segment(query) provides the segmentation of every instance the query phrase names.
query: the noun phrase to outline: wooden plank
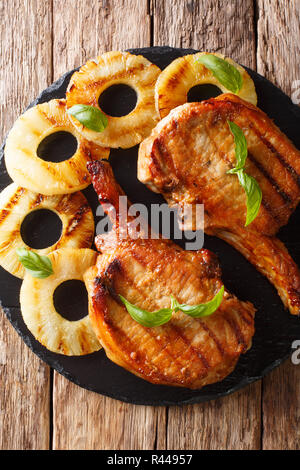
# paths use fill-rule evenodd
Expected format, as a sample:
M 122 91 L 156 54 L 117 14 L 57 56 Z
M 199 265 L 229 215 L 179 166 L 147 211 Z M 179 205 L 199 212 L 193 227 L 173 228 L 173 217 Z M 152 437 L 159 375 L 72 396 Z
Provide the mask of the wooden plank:
M 300 15 L 299 0 L 291 0 L 287 2 L 280 0 L 276 2 L 269 0 L 259 1 L 257 6 L 258 20 L 258 53 L 257 57 L 258 71 L 264 75 L 290 95 L 293 88 L 293 80 L 300 80 L 299 61 L 300 45 Z M 300 396 L 299 392 L 300 374 L 300 366 L 294 365 L 289 361 L 264 379 L 263 384 L 263 449 L 273 449 L 288 450 L 300 449 Z
M 124 50 L 131 48 L 145 47 L 150 46 L 151 33 L 150 26 L 150 17 L 148 9 L 148 0 L 101 0 L 100 5 L 99 14 L 97 24 L 98 37 L 97 38 L 97 47 L 98 51 L 120 50 Z
M 211 51 L 224 53 L 241 63 L 255 69 L 255 40 L 253 0 L 245 0 L 237 2 L 233 0 L 187 0 L 175 0 L 171 2 L 167 0 L 152 0 L 153 27 L 154 25 L 153 38 L 154 45 L 167 45 L 175 47 L 193 48 L 205 51 Z
M 0 83 L 0 107 L 1 137 L 3 138 L 19 114 L 41 90 L 51 83 L 52 75 L 51 55 L 52 53 L 51 36 L 52 29 L 51 0 L 40 1 L 32 0 L 25 2 L 18 0 L 9 1 L 1 0 L 0 5 L 1 30 L 0 51 L 1 70 Z M 0 385 L 2 394 L 0 408 L 0 449 L 48 449 L 49 445 L 50 416 L 49 409 L 49 368 L 40 361 L 24 344 L 1 311 L 0 316 Z
M 161 430 L 157 427 L 164 428 L 165 409 L 143 406 L 136 406 L 120 402 L 85 390 L 78 387 L 55 373 L 53 401 L 54 405 L 54 432 L 53 437 L 54 449 L 86 449 L 91 450 L 98 449 L 131 450 L 154 449 L 157 437 L 161 435 Z
M 157 409 L 150 407 L 131 406 L 84 390 L 69 382 L 55 372 L 54 379 L 53 410 L 53 449 L 153 449 L 156 443 L 162 447 L 165 440 L 165 426 L 161 426 L 165 419 L 165 408 Z M 53 6 L 54 18 L 54 43 L 53 58 L 54 75 L 57 79 L 64 72 L 82 64 L 88 59 L 106 50 L 124 49 L 131 47 L 146 46 L 150 44 L 150 19 L 147 9 L 147 1 L 135 0 L 96 1 L 68 0 L 64 2 L 54 0 Z
M 1 310 L 0 315 L 0 387 L 1 391 L 0 412 L 0 450 L 45 450 L 49 448 L 50 421 L 50 391 L 49 368 L 33 354 L 18 335 Z
M 227 397 L 214 401 L 197 405 L 193 405 L 182 407 L 174 407 L 169 409 L 167 428 L 167 449 L 191 450 L 195 449 L 204 450 L 251 450 L 260 448 L 260 409 L 259 404 L 260 392 L 260 388 L 258 384 L 253 384 L 245 389 Z
M 1 28 L 0 32 L 1 36 L 0 50 L 1 54 L 1 80 L 0 114 L 2 126 L 1 133 L 3 137 L 20 113 L 52 80 L 52 39 L 52 17 L 51 10 L 52 0 L 46 0 L 42 3 L 38 0 L 29 0 L 25 2 L 21 0 L 14 0 L 10 1 L 0 0 L 0 6 Z
M 107 51 L 114 50 L 124 50 L 130 48 L 141 47 L 150 45 L 150 18 L 147 7 L 147 0 L 92 0 L 88 2 L 81 0 L 67 0 L 63 2 L 59 0 L 53 0 L 54 24 L 53 49 L 54 75 L 55 79 L 67 71 L 79 66 L 86 60 Z
M 278 368 L 269 375 L 263 380 L 263 425 L 262 444 L 264 450 L 300 450 L 300 395 L 299 391 L 300 375 L 300 365 L 294 365 L 289 361 Z
M 154 45 L 168 45 L 176 47 L 193 48 L 208 51 L 216 51 L 224 53 L 242 63 L 255 69 L 256 65 L 255 54 L 255 30 L 253 1 L 237 2 L 233 0 L 221 0 L 217 2 L 210 0 L 193 1 L 175 0 L 171 3 L 167 0 L 153 0 L 151 12 L 153 16 L 153 23 L 154 27 L 153 36 Z M 182 407 L 173 407 L 169 409 L 167 427 L 167 449 L 258 449 L 260 445 L 260 433 L 261 421 L 260 417 L 261 383 L 259 382 L 238 393 L 217 401 L 201 405 Z
M 257 30 L 257 68 L 258 72 L 265 76 L 278 86 L 289 95 L 291 94 L 292 84 L 294 80 L 300 80 L 299 60 L 300 52 L 300 5 L 299 0 L 278 0 L 275 2 L 271 0 L 257 0 L 257 13 L 258 17 Z

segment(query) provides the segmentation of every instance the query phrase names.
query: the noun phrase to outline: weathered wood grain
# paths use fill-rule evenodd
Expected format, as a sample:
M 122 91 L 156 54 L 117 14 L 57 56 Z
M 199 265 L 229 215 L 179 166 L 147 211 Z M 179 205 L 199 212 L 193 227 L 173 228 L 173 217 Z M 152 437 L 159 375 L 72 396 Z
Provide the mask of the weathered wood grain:
M 158 427 L 165 429 L 165 409 L 143 406 L 136 406 L 127 404 L 81 389 L 57 374 L 55 374 L 53 399 L 54 403 L 54 413 L 53 417 L 54 427 L 53 439 L 54 443 L 54 449 L 128 449 L 132 450 L 155 449 L 156 436 L 161 434 Z
M 257 384 L 253 384 L 245 389 L 227 397 L 211 402 L 183 407 L 174 407 L 169 410 L 167 428 L 167 449 L 177 449 L 226 450 L 236 449 L 251 450 L 260 448 L 260 430 L 261 420 L 259 403 L 260 393 L 260 389 Z
M 150 407 L 142 407 L 127 405 L 111 399 L 81 389 L 55 372 L 54 381 L 53 406 L 53 449 L 153 449 L 157 439 L 160 443 L 165 441 L 165 426 L 163 437 L 157 423 L 164 423 L 165 409 L 157 409 Z M 68 0 L 64 2 L 54 0 L 53 5 L 54 18 L 53 55 L 53 64 L 54 76 L 57 78 L 66 71 L 82 64 L 89 58 L 107 50 L 119 49 L 123 50 L 130 47 L 145 46 L 150 45 L 150 19 L 147 8 L 147 1 L 135 0 L 88 2 L 84 0 Z M 68 10 L 67 16 L 63 13 Z
M 38 0 L 29 0 L 25 2 L 18 0 L 9 1 L 1 0 L 0 5 L 1 25 L 0 34 L 1 42 L 0 47 L 1 73 L 0 84 L 1 88 L 0 105 L 1 131 L 2 137 L 9 129 L 22 110 L 36 97 L 38 93 L 51 83 L 52 77 L 52 23 L 51 0 L 46 0 L 42 2 Z
M 265 76 L 290 95 L 293 81 L 300 80 L 300 69 L 299 65 L 300 49 L 300 4 L 299 0 L 279 0 L 275 1 L 269 0 L 257 0 L 257 13 L 258 17 L 257 26 L 257 66 L 260 73 Z
M 233 0 L 159 0 L 152 0 L 153 29 L 153 37 L 154 45 L 166 45 L 187 48 L 191 47 L 204 51 L 211 51 L 224 53 L 241 63 L 254 68 L 255 64 L 255 48 L 254 9 L 252 0 L 237 1 Z
M 50 411 L 49 368 L 31 352 L 19 337 L 1 310 L 0 327 L 0 388 L 1 392 L 0 409 L 0 450 L 26 450 L 49 449 Z
M 257 4 L 258 23 L 257 30 L 258 36 L 257 63 L 259 72 L 268 78 L 290 95 L 292 90 L 293 81 L 298 80 L 298 89 L 300 82 L 300 70 L 299 66 L 300 48 L 300 0 L 283 1 L 259 0 Z M 300 449 L 300 366 L 294 365 L 289 361 L 265 378 L 263 382 L 263 437 L 262 441 L 263 449 L 270 449 L 291 450 Z
M 172 2 L 165 0 L 153 0 L 151 12 L 153 16 L 154 32 L 154 45 L 168 44 L 172 46 L 222 52 L 238 61 L 255 69 L 256 65 L 255 54 L 255 34 L 253 1 L 236 2 L 231 0 L 227 1 L 190 1 L 176 0 Z M 169 409 L 167 427 L 167 446 L 171 449 L 227 449 L 257 449 L 260 445 L 260 416 L 261 384 L 257 383 L 243 391 L 208 404 L 184 407 L 173 407 Z
M 76 67 L 81 66 L 85 58 L 94 57 L 97 52 L 97 36 L 98 2 L 89 2 L 78 0 L 69 0 L 62 2 L 59 0 L 53 0 L 53 67 L 54 79 L 56 79 L 66 72 Z
M 99 2 L 99 13 L 97 25 L 97 49 L 101 52 L 112 50 L 124 50 L 128 48 L 145 47 L 150 45 L 150 37 L 151 33 L 150 26 L 150 17 L 148 9 L 148 0 L 103 0 Z
M 51 37 L 52 26 L 51 9 L 51 1 L 29 0 L 25 2 L 18 0 L 10 1 L 0 0 L 0 17 L 1 21 L 0 36 L 0 62 L 0 104 L 1 138 L 3 137 L 19 114 L 41 90 L 51 83 L 52 77 L 51 52 L 52 48 Z M 50 413 L 49 402 L 49 368 L 44 364 L 28 349 L 9 323 L 1 310 L 0 315 L 0 387 L 1 391 L 0 412 L 0 449 L 47 449 L 49 445 Z M 4 289 L 3 284 L 0 289 Z
M 263 380 L 263 411 L 262 448 L 265 450 L 300 450 L 300 365 L 294 365 L 288 360 L 287 362 L 274 371 Z
M 63 2 L 59 0 L 53 0 L 54 24 L 53 49 L 54 75 L 56 79 L 65 72 L 81 65 L 86 60 L 106 51 L 115 50 L 124 50 L 130 48 L 146 46 L 150 45 L 150 17 L 148 13 L 147 0 L 103 0 L 97 1 L 67 0 Z

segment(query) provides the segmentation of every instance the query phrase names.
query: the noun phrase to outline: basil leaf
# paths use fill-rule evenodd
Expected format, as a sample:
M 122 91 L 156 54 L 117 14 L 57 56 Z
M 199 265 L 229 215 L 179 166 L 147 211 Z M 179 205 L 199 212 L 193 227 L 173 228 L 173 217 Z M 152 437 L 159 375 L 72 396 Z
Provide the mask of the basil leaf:
M 216 79 L 228 90 L 234 93 L 238 93 L 242 87 L 243 81 L 241 74 L 236 68 L 227 61 L 216 56 L 212 54 L 204 54 L 197 60 L 212 72 Z
M 212 300 L 206 303 L 192 306 L 185 304 L 179 304 L 177 300 L 171 295 L 171 308 L 165 308 L 157 311 L 151 312 L 143 310 L 132 304 L 122 296 L 119 294 L 120 299 L 125 305 L 128 312 L 135 321 L 146 327 L 151 327 L 160 326 L 166 323 L 171 319 L 173 311 L 175 312 L 180 311 L 194 318 L 198 318 L 208 316 L 215 312 L 221 304 L 224 293 L 224 284 Z
M 258 214 L 262 199 L 262 192 L 260 187 L 255 178 L 247 174 L 244 169 L 248 151 L 247 148 L 247 142 L 241 128 L 234 123 L 228 120 L 227 122 L 234 137 L 235 145 L 235 152 L 237 164 L 235 168 L 234 168 L 226 172 L 229 174 L 237 174 L 240 183 L 246 193 L 247 199 L 247 211 L 245 227 L 249 225 L 254 220 Z
M 234 137 L 235 147 L 235 151 L 236 161 L 237 163 L 235 168 L 228 171 L 227 172 L 227 173 L 232 174 L 237 173 L 237 171 L 243 168 L 245 164 L 247 156 L 248 151 L 247 150 L 247 142 L 244 134 L 242 130 L 238 125 L 233 122 L 228 120 L 227 122 L 229 126 L 230 130 Z
M 246 173 L 242 170 L 239 170 L 237 173 L 241 186 L 243 187 L 246 193 L 247 197 L 247 210 L 246 221 L 245 226 L 247 226 L 255 219 L 258 214 L 260 207 L 262 199 L 262 192 L 260 187 L 256 179 Z
M 101 110 L 96 107 L 91 106 L 82 104 L 78 104 L 71 107 L 67 112 L 78 120 L 82 124 L 87 128 L 93 130 L 97 132 L 102 132 L 106 128 L 108 124 L 108 120 L 105 114 L 103 114 Z
M 216 311 L 220 305 L 222 301 L 224 293 L 224 284 L 219 291 L 214 297 L 213 299 L 206 303 L 202 304 L 195 305 L 179 304 L 176 299 L 172 296 L 172 303 L 171 305 L 175 312 L 179 310 L 182 312 L 194 318 L 205 317 L 210 315 Z
M 134 320 L 143 326 L 148 327 L 155 327 L 160 326 L 166 323 L 171 319 L 172 315 L 172 308 L 166 308 L 156 311 L 152 312 L 146 311 L 148 310 L 143 310 L 132 304 L 122 296 L 118 295 L 124 304 L 128 312 Z
M 25 248 L 20 248 L 16 250 L 16 251 L 20 261 L 23 265 L 28 273 L 30 273 L 33 277 L 42 279 L 48 277 L 53 274 L 52 261 L 46 256 L 42 256 L 32 251 Z

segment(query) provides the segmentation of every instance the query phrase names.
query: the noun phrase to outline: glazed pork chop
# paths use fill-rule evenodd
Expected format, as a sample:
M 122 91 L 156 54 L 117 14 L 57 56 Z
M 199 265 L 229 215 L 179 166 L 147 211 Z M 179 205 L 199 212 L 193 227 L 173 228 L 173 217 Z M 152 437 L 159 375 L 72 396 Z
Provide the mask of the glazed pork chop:
M 240 301 L 226 290 L 220 307 L 211 315 L 204 318 L 193 318 L 180 312 L 173 313 L 170 321 L 162 326 L 149 328 L 134 321 L 119 298 L 119 293 L 132 303 L 151 312 L 170 307 L 170 295 L 174 296 L 179 302 L 193 305 L 210 301 L 222 286 L 219 266 L 215 255 L 207 250 L 195 251 L 184 251 L 169 240 L 144 238 L 145 234 L 141 231 L 136 239 L 124 236 L 124 229 L 120 230 L 119 214 L 121 210 L 119 196 L 124 194 L 115 181 L 109 162 L 91 162 L 88 166 L 94 187 L 105 210 L 110 213 L 110 205 L 116 214 L 112 230 L 107 235 L 98 235 L 95 240 L 99 255 L 95 266 L 88 270 L 84 276 L 89 296 L 89 314 L 95 331 L 109 358 L 114 362 L 140 377 L 152 383 L 186 387 L 194 389 L 222 380 L 233 370 L 241 354 L 249 349 L 254 331 L 254 307 L 249 303 Z M 130 225 L 134 224 L 134 219 L 128 216 L 127 233 L 131 233 Z
M 151 189 L 162 194 L 171 206 L 181 206 L 187 203 L 194 204 L 203 203 L 205 215 L 205 232 L 225 240 L 237 249 L 261 272 L 274 284 L 283 302 L 292 314 L 300 314 L 300 275 L 298 267 L 291 258 L 283 244 L 275 236 L 279 228 L 287 223 L 300 198 L 300 153 L 287 138 L 261 110 L 231 94 L 225 94 L 216 98 L 198 103 L 188 103 L 173 110 L 156 126 L 150 137 L 143 141 L 139 149 L 138 170 L 138 178 Z M 246 210 L 246 195 L 236 175 L 226 173 L 236 166 L 236 161 L 234 140 L 226 120 L 232 121 L 241 128 L 247 140 L 248 154 L 245 168 L 246 172 L 257 180 L 262 191 L 262 202 L 258 215 L 252 223 L 245 228 Z

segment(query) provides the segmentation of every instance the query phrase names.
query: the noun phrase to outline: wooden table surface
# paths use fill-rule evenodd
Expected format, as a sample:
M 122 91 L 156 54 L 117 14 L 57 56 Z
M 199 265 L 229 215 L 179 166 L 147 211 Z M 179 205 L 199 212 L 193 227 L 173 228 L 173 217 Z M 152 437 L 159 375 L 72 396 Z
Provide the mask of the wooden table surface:
M 5 135 L 19 114 L 39 92 L 65 72 L 84 63 L 87 59 L 105 51 L 156 45 L 166 45 L 221 52 L 264 75 L 290 95 L 293 81 L 300 80 L 299 58 L 300 32 L 300 0 L 62 0 L 0 0 L 1 38 L 0 110 L 1 118 L 1 137 Z M 204 404 L 178 407 L 153 407 L 129 405 L 86 391 L 71 383 L 39 360 L 25 345 L 1 311 L 0 318 L 0 449 L 243 449 L 300 449 L 300 368 L 288 361 L 262 380 L 228 397 Z

